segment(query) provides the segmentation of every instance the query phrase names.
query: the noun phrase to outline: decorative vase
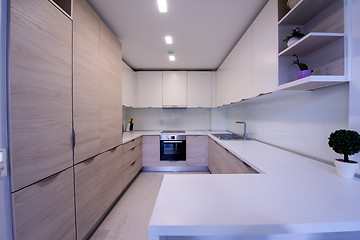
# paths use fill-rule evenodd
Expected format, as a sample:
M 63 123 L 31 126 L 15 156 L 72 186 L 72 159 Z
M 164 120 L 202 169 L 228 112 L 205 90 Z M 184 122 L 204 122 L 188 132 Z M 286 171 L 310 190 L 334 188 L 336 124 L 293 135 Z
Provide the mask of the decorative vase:
M 340 159 L 336 159 L 334 162 L 336 167 L 337 175 L 343 178 L 350 179 L 352 179 L 354 176 L 359 166 L 359 163 L 355 161 L 345 162 Z
M 287 46 L 289 47 L 294 44 L 301 39 L 298 37 L 294 37 L 290 38 L 287 42 Z
M 296 5 L 297 5 L 297 3 L 301 0 L 288 0 L 287 2 L 287 6 L 291 9 Z
M 302 71 L 298 71 L 297 74 L 297 79 L 299 79 L 307 77 L 311 75 L 311 70 L 300 70 Z

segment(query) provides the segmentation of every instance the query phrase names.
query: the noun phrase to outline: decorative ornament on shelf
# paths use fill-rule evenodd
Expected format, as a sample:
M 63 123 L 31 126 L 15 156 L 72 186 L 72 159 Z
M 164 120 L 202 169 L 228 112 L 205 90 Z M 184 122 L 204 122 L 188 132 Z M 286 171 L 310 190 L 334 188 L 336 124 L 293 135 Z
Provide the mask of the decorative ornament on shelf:
M 293 28 L 293 31 L 291 36 L 288 36 L 282 41 L 286 42 L 288 47 L 289 47 L 301 39 L 304 35 L 304 34 L 300 32 L 300 28 Z
M 287 6 L 291 9 L 297 5 L 300 1 L 301 0 L 288 0 L 287 2 Z
M 336 168 L 338 176 L 349 179 L 353 178 L 359 166 L 359 164 L 357 161 L 349 160 L 349 156 L 353 155 L 360 152 L 360 135 L 356 131 L 350 130 L 340 129 L 330 134 L 328 144 L 335 152 L 344 155 L 344 159 L 335 159 L 334 163 L 335 163 Z
M 301 62 L 300 61 L 297 55 L 294 54 L 293 56 L 296 57 L 296 61 L 295 59 L 291 65 L 295 65 L 294 64 L 298 65 L 300 71 L 297 72 L 297 79 L 299 79 L 310 76 L 312 71 L 314 70 L 309 70 L 307 65 Z

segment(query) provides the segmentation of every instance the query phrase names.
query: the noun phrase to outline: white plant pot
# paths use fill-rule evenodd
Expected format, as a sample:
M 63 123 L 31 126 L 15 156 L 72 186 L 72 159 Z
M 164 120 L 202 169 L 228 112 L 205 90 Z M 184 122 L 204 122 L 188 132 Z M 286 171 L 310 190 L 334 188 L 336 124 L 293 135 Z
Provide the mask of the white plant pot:
M 289 47 L 294 44 L 301 39 L 298 37 L 293 37 L 289 39 L 287 43 L 288 48 Z
M 359 164 L 358 162 L 354 163 L 349 163 L 336 160 L 334 161 L 336 168 L 338 177 L 339 176 L 343 178 L 350 179 L 352 179 L 353 178 L 359 166 Z

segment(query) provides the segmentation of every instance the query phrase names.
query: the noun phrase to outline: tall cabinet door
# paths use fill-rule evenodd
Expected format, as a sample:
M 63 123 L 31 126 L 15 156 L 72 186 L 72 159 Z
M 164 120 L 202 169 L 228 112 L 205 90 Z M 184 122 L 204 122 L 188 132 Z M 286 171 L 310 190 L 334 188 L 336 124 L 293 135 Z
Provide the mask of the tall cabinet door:
M 108 27 L 100 20 L 100 128 L 101 152 L 108 150 L 122 144 L 122 90 L 121 86 L 122 70 L 122 45 Z
M 74 0 L 73 19 L 74 58 L 73 63 L 74 67 L 73 86 L 73 116 L 75 137 L 74 160 L 76 164 L 99 153 L 101 148 L 100 127 L 100 82 L 99 78 L 100 73 L 99 60 L 100 53 L 99 45 L 100 19 L 91 7 L 87 4 L 85 0 Z
M 73 162 L 72 157 L 72 47 L 72 22 L 48 1 L 38 0 L 12 0 L 11 5 L 9 53 L 9 114 L 11 170 L 12 191 L 15 191 L 71 166 Z
M 163 74 L 163 101 L 162 105 L 165 106 L 187 106 L 187 79 L 186 72 L 184 71 L 164 71 Z

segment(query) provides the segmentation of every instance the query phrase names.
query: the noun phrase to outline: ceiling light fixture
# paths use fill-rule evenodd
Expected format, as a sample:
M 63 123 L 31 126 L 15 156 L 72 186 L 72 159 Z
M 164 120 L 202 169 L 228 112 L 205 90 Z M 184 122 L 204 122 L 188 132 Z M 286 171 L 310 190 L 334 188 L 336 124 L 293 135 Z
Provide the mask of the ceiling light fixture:
M 169 57 L 170 61 L 175 61 L 175 56 L 174 55 L 170 55 Z
M 157 0 L 158 7 L 160 12 L 162 13 L 167 12 L 167 4 L 166 0 Z
M 173 40 L 171 36 L 165 36 L 165 40 L 166 44 L 172 44 L 173 42 Z

